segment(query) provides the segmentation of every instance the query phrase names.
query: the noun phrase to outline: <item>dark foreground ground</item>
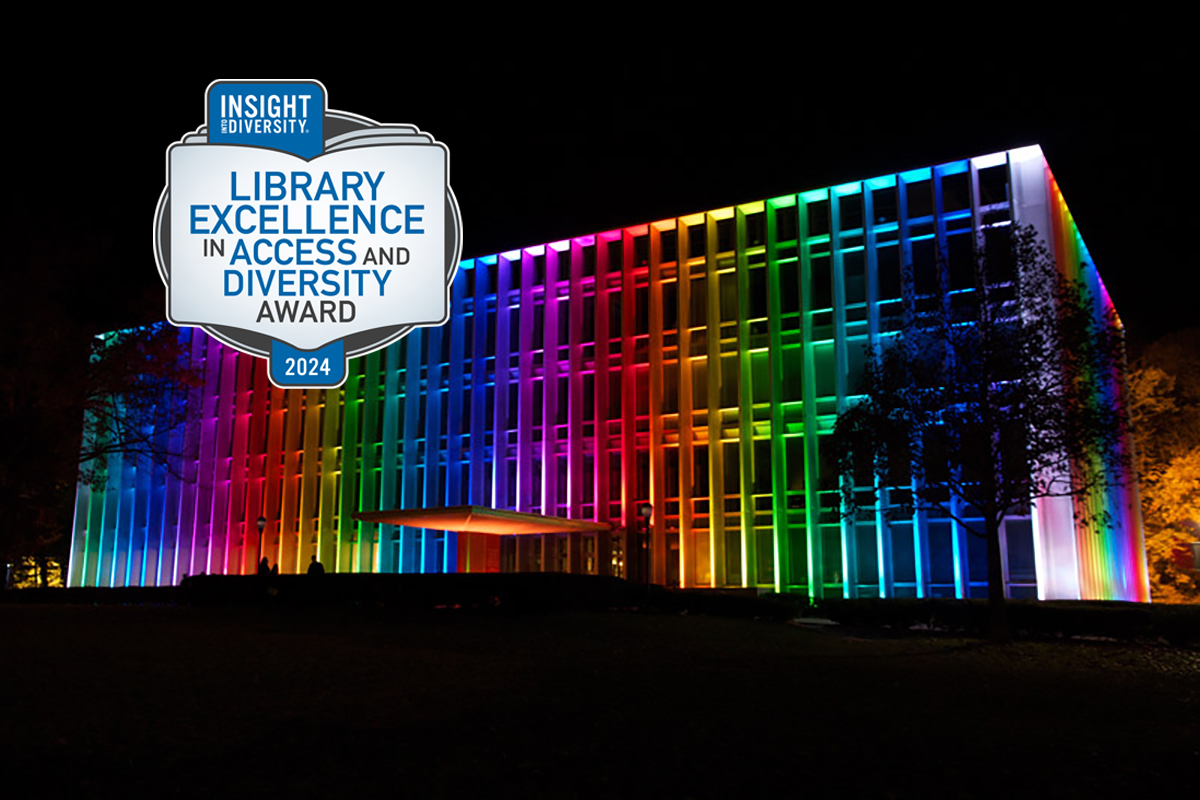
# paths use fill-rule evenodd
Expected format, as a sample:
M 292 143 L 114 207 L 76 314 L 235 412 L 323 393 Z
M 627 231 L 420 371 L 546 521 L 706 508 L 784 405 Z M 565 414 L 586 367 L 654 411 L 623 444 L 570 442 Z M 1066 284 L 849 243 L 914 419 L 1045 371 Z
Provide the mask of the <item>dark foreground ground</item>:
M 798 797 L 833 791 L 841 797 L 1135 797 L 1167 790 L 1192 792 L 1200 778 L 1200 652 L 1161 645 L 1065 641 L 989 646 L 958 638 L 885 638 L 807 630 L 779 622 L 663 612 L 515 613 L 489 609 L 401 613 L 388 609 L 215 606 L 23 605 L 0 605 L 0 744 L 7 788 L 32 784 L 38 796 L 529 797 L 539 796 Z

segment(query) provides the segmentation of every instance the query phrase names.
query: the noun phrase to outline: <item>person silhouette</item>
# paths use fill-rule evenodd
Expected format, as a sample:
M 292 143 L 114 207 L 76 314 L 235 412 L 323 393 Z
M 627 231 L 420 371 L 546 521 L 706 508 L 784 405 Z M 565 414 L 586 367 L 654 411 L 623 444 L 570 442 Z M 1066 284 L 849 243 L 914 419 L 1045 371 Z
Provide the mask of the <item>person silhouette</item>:
M 317 575 L 324 574 L 325 570 L 322 564 L 317 559 L 315 554 L 311 556 L 310 563 L 307 570 L 307 574 L 312 575 Z
M 267 576 L 271 574 L 271 570 L 269 562 L 266 556 L 263 556 L 258 566 L 258 576 Z

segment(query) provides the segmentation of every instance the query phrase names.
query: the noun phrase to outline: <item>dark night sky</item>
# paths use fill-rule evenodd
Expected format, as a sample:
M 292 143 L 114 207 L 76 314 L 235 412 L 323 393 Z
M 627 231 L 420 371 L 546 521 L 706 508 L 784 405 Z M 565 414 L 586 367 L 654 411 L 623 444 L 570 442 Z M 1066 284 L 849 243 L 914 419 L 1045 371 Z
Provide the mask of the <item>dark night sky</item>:
M 405 51 L 359 64 L 353 57 L 263 69 L 266 62 L 181 57 L 164 67 L 161 48 L 124 48 L 107 41 L 72 49 L 71 60 L 97 73 L 70 91 L 48 80 L 15 81 L 12 88 L 22 139 L 11 155 L 15 185 L 9 220 L 21 256 L 5 268 L 20 289 L 38 263 L 57 263 L 69 285 L 59 296 L 22 301 L 22 313 L 37 314 L 43 303 L 61 302 L 99 329 L 162 318 L 165 296 L 151 253 L 151 220 L 163 182 L 165 147 L 202 123 L 204 88 L 216 78 L 315 78 L 326 84 L 330 106 L 385 122 L 414 123 L 450 146 L 452 184 L 463 212 L 466 257 L 808 189 L 1026 144 L 1040 142 L 1135 345 L 1196 322 L 1191 293 L 1180 289 L 1195 263 L 1183 175 L 1198 132 L 1194 119 L 1195 56 L 1151 38 L 1126 41 L 1120 58 L 1103 58 L 1088 42 L 1043 44 L 1018 61 L 979 39 L 977 51 L 951 51 L 939 37 L 886 46 L 865 57 L 855 46 L 806 44 L 802 50 L 744 37 L 737 46 L 700 38 L 669 46 L 649 34 L 627 39 L 615 34 L 601 39 L 515 40 L 489 46 Z

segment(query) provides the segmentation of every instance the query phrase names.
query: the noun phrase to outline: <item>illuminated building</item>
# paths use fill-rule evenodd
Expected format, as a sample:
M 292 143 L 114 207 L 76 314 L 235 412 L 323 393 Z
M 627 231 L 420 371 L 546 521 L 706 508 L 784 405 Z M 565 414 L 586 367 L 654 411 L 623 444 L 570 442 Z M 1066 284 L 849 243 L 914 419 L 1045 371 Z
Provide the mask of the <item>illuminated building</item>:
M 842 521 L 825 439 L 862 366 L 864 345 L 900 314 L 900 263 L 968 253 L 987 227 L 1032 223 L 1051 246 L 1061 270 L 1076 275 L 1088 254 L 1039 148 L 1031 147 L 464 260 L 453 283 L 451 320 L 443 327 L 419 329 L 383 351 L 352 361 L 349 379 L 339 391 L 286 391 L 269 385 L 264 361 L 240 354 L 196 330 L 180 330 L 204 379 L 201 419 L 185 431 L 176 471 L 110 456 L 105 489 L 79 488 L 69 581 L 71 585 L 166 585 L 193 573 L 253 573 L 260 556 L 256 519 L 264 516 L 263 553 L 284 572 L 301 572 L 313 554 L 337 572 L 426 572 L 525 569 L 607 573 L 629 553 L 639 503 L 653 503 L 650 543 L 653 582 L 688 587 L 765 587 L 820 596 L 981 596 L 986 582 L 985 545 L 955 521 L 918 514 L 905 521 Z M 1102 499 L 1113 512 L 1105 526 L 1076 524 L 1070 500 L 1039 501 L 1029 516 L 1010 516 L 1003 527 L 1006 581 L 1013 596 L 1149 600 L 1136 492 L 1118 488 Z M 465 506 L 506 509 L 609 524 L 615 533 L 578 530 L 483 546 L 476 535 L 354 519 L 353 513 Z M 1085 271 L 1098 296 L 1109 302 L 1094 268 Z

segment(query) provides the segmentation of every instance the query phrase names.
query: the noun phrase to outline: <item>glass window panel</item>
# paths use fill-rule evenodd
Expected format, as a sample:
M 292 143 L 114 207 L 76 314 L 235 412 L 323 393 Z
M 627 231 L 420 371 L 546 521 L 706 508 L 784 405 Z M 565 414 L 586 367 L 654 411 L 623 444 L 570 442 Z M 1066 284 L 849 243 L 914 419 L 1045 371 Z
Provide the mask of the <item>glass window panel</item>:
M 776 238 L 778 242 L 783 242 L 793 240 L 797 238 L 797 208 L 795 204 L 775 209 Z
M 836 395 L 836 361 L 832 343 L 814 344 L 815 376 L 815 388 L 817 397 L 830 397 Z
M 702 223 L 688 227 L 688 254 L 689 258 L 698 258 L 706 255 L 706 226 Z
M 678 240 L 678 236 L 676 230 L 672 229 L 667 231 L 663 231 L 660 236 L 660 262 L 672 262 L 677 260 Z
M 980 199 L 981 205 L 988 205 L 1004 203 L 1008 201 L 1008 184 L 1007 165 L 1001 164 L 978 171 L 978 176 Z
M 866 302 L 867 298 L 865 267 L 865 253 L 861 249 L 843 254 L 843 272 L 845 284 L 845 302 L 849 304 Z
M 788 402 L 802 400 L 802 350 L 798 345 L 782 349 L 783 365 L 782 386 L 783 392 L 783 400 Z
M 678 283 L 673 281 L 663 283 L 662 288 L 663 312 L 663 330 L 667 332 L 678 328 Z
M 664 449 L 664 489 L 666 498 L 675 498 L 680 497 L 679 447 L 669 447 Z
M 863 228 L 863 217 L 862 198 L 861 194 L 853 194 L 839 197 L 839 226 L 841 231 Z
M 607 378 L 608 382 L 607 417 L 610 420 L 620 419 L 621 415 L 622 398 L 621 387 L 621 372 L 617 370 L 609 371 Z
M 932 182 L 927 180 L 906 184 L 907 213 L 910 218 L 930 216 L 933 212 Z
M 932 238 L 913 242 L 912 246 L 913 260 L 913 278 L 915 285 L 915 291 L 920 295 L 929 295 L 940 294 L 940 283 L 938 272 L 936 245 Z
M 831 259 L 826 255 L 813 257 L 811 264 L 811 302 L 810 309 L 815 310 L 831 308 L 833 304 L 833 289 L 831 269 Z
M 975 266 L 973 237 L 970 232 L 948 236 L 947 243 L 948 266 L 950 286 L 950 290 L 960 290 L 973 288 L 975 283 Z
M 755 440 L 753 444 L 754 462 L 754 478 L 753 493 L 758 494 L 765 494 L 771 491 L 772 478 L 771 461 L 771 443 L 767 440 Z
M 838 525 L 822 525 L 820 529 L 822 538 L 823 551 L 822 563 L 824 574 L 824 583 L 829 584 L 839 584 L 843 581 L 842 570 L 842 558 L 841 531 Z
M 738 358 L 733 354 L 728 354 L 721 357 L 721 371 L 720 404 L 722 408 L 736 408 L 739 403 L 739 392 L 740 374 Z
M 745 220 L 746 241 L 747 247 L 753 247 L 761 245 L 765 243 L 765 214 L 761 212 L 746 215 Z
M 608 294 L 609 314 L 609 329 L 608 334 L 610 338 L 620 338 L 622 335 L 622 322 L 623 318 L 622 307 L 622 296 L 620 291 L 613 291 Z
M 873 215 L 876 224 L 884 224 L 897 221 L 897 211 L 896 190 L 893 186 L 873 191 L 872 195 Z
M 800 294 L 799 287 L 800 267 L 798 261 L 780 263 L 779 270 L 779 285 L 781 314 L 797 313 L 800 309 Z
M 943 177 L 942 182 L 942 193 L 943 211 L 948 212 L 962 211 L 971 209 L 970 173 L 966 171 Z
M 748 276 L 748 291 L 749 319 L 761 319 L 767 317 L 768 311 L 768 292 L 767 271 L 765 267 L 750 269 Z
M 954 577 L 953 546 L 951 536 L 951 523 L 947 521 L 928 522 L 928 536 L 930 559 L 930 578 L 932 583 L 954 584 Z
M 1010 520 L 1005 523 L 1006 540 L 1008 552 L 1009 583 L 1036 583 L 1036 576 L 1032 524 L 1030 520 Z
M 892 558 L 893 582 L 898 583 L 916 582 L 914 543 L 911 523 L 891 523 L 889 527 L 892 540 Z
M 808 237 L 830 234 L 830 215 L 829 204 L 827 200 L 807 203 L 808 225 Z
M 720 311 L 720 318 L 722 322 L 732 322 L 737 320 L 738 310 L 737 277 L 733 271 L 719 275 Z
M 857 570 L 857 581 L 860 587 L 878 586 L 878 549 L 876 537 L 876 530 L 874 524 L 858 524 L 854 526 L 856 566 Z M 875 591 L 872 596 L 878 596 L 877 587 Z
M 760 351 L 751 354 L 752 390 L 752 402 L 756 403 L 767 402 L 771 401 L 771 382 L 769 353 Z
M 704 409 L 708 407 L 707 390 L 707 363 L 703 360 L 697 360 L 692 362 L 691 366 L 693 399 L 693 409 Z
M 717 234 L 718 252 L 724 252 L 735 250 L 735 220 L 731 217 L 717 220 Z
M 709 464 L 707 444 L 696 444 L 693 449 L 693 497 L 700 498 L 709 496 Z
M 902 298 L 902 280 L 899 253 L 899 247 L 895 245 L 878 247 L 876 252 L 878 284 L 878 299 L 882 301 Z
M 690 327 L 701 327 L 707 324 L 707 281 L 705 276 L 700 276 L 692 279 L 690 294 L 689 323 Z

